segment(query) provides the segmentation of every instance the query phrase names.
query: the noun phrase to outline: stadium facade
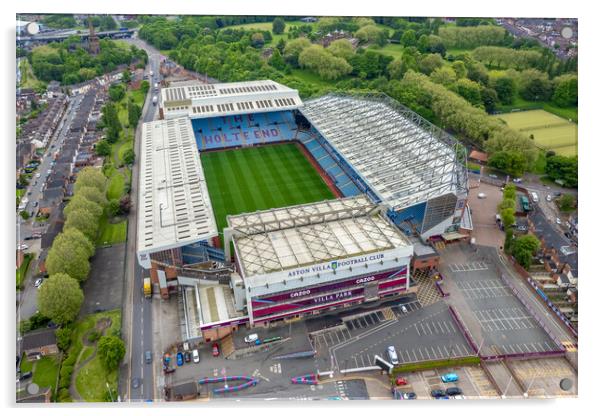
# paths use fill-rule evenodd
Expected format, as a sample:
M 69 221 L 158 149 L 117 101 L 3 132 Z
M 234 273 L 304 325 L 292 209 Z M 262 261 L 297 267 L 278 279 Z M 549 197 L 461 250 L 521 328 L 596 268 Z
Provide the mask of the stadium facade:
M 218 339 L 241 325 L 263 325 L 404 294 L 416 289 L 410 280 L 411 259 L 430 241 L 465 238 L 471 229 L 470 212 L 465 203 L 468 191 L 464 152 L 452 137 L 386 96 L 356 96 L 331 94 L 302 103 L 297 91 L 269 80 L 221 84 L 205 84 L 194 82 L 161 90 L 160 119 L 143 125 L 142 133 L 137 260 L 148 271 L 163 297 L 179 292 L 186 328 L 184 338 Z M 226 229 L 218 231 L 198 152 L 262 145 L 292 141 L 301 144 L 324 179 L 337 188 L 339 199 L 228 216 Z M 220 248 L 219 234 L 223 236 L 224 248 Z

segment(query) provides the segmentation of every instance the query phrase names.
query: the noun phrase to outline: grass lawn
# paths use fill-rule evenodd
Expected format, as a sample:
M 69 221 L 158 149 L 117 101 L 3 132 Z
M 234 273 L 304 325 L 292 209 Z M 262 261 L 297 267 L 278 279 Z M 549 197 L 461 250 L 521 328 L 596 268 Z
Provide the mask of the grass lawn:
M 388 44 L 381 48 L 376 47 L 367 49 L 373 51 L 377 52 L 394 57 L 395 58 L 400 58 L 402 53 L 403 47 L 401 44 L 397 44 L 389 43 Z
M 38 87 L 42 87 L 46 84 L 43 82 L 38 80 L 34 74 L 31 65 L 27 59 L 21 59 L 19 65 L 21 73 L 21 82 L 19 86 L 21 88 L 26 88 L 37 89 Z
M 516 97 L 513 103 L 508 105 L 497 105 L 496 110 L 503 113 L 510 112 L 513 110 L 529 110 L 542 109 L 548 112 L 576 123 L 578 122 L 578 108 L 574 107 L 564 108 L 556 106 L 552 103 L 544 102 L 528 101 L 520 97 Z
M 339 79 L 331 81 L 322 79 L 319 75 L 306 69 L 292 69 L 292 75 L 297 78 L 303 81 L 314 85 L 318 87 L 323 87 L 334 86 L 338 82 L 350 78 L 349 76 L 339 78 Z
M 122 196 L 124 192 L 125 178 L 123 174 L 119 171 L 115 171 L 110 178 L 107 188 L 106 194 L 108 200 L 114 199 L 118 199 Z
M 319 175 L 295 144 L 283 144 L 215 152 L 201 153 L 201 159 L 219 232 L 226 226 L 226 215 L 241 213 L 319 201 L 335 198 L 332 193 Z
M 58 356 L 46 356 L 35 362 L 35 365 L 33 377 L 33 382 L 42 388 L 46 387 L 50 387 L 53 392 L 55 392 L 59 368 L 59 361 Z
M 19 290 L 21 285 L 21 284 L 27 273 L 28 268 L 30 263 L 34 256 L 32 253 L 29 253 L 24 255 L 24 259 L 22 264 L 21 265 L 16 271 L 16 286 Z
M 541 148 L 554 150 L 558 154 L 568 156 L 572 156 L 577 154 L 577 124 L 569 121 L 554 114 L 541 110 L 531 110 L 527 111 L 493 115 L 502 120 L 511 128 L 522 133 L 528 137 L 532 134 L 535 141 Z
M 82 397 L 87 401 L 104 401 L 107 389 L 105 383 L 108 383 L 112 390 L 117 388 L 118 374 L 118 370 L 107 372 L 101 364 L 97 356 L 80 369 L 75 381 L 76 388 Z M 99 319 L 104 318 L 110 318 L 112 323 L 110 328 L 106 330 L 105 335 L 117 335 L 121 327 L 121 314 L 120 310 L 116 310 L 89 315 L 76 323 L 72 341 L 72 349 L 77 345 L 81 346 L 83 343 L 83 338 L 96 324 Z M 85 350 L 79 356 L 78 363 L 92 354 Z
M 104 245 L 121 243 L 126 241 L 127 233 L 127 220 L 123 220 L 119 222 L 114 224 L 109 222 L 109 221 L 104 214 L 100 221 L 98 237 L 96 241 L 97 245 Z
M 115 162 L 114 162 L 117 166 L 121 166 L 124 164 L 123 157 L 125 152 L 129 149 L 133 149 L 133 140 L 129 140 L 122 143 L 117 147 L 118 146 L 115 146 L 117 149 L 114 155 Z
M 35 361 L 30 361 L 26 358 L 26 354 L 24 353 L 23 352 L 20 365 L 20 369 L 21 373 L 32 371 Z

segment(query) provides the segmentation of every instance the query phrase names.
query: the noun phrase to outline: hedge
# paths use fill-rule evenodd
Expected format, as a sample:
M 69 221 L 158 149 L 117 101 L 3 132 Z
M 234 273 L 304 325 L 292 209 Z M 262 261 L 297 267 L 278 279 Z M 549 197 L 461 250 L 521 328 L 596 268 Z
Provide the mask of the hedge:
M 451 367 L 467 365 L 478 365 L 481 361 L 480 357 L 476 356 L 470 356 L 468 357 L 464 357 L 449 359 L 437 360 L 424 362 L 403 364 L 394 367 L 392 371 L 392 376 L 394 377 L 400 373 L 404 373 L 446 367 Z

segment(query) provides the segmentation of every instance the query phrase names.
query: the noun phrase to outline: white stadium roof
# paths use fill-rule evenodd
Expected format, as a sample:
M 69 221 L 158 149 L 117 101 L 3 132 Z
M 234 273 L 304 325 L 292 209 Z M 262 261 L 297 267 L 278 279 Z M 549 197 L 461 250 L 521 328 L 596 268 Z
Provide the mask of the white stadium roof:
M 252 285 L 271 283 L 269 275 L 262 278 L 260 282 L 255 281 L 259 276 L 279 271 L 402 247 L 412 245 L 401 232 L 380 215 L 380 207 L 369 200 L 364 194 L 354 197 L 261 211 L 254 213 L 228 216 L 228 224 L 234 235 L 233 240 L 244 278 L 254 277 Z
M 380 198 L 382 202 L 398 210 L 450 193 L 458 194 L 467 192 L 467 176 L 464 161 L 459 160 L 454 149 L 458 144 L 455 139 L 419 116 L 386 96 L 368 97 L 355 97 L 331 94 L 306 102 L 301 111 L 327 141 L 355 170 Z
M 206 183 L 190 121 L 185 118 L 170 120 L 161 120 L 144 123 L 142 128 L 140 162 L 140 188 L 138 206 L 138 254 L 156 252 L 182 246 L 210 238 L 217 235 L 217 229 Z
M 164 88 L 161 91 L 161 103 L 165 119 L 185 116 L 192 118 L 206 118 L 219 116 L 298 109 L 302 104 L 298 91 L 270 80 L 255 81 L 211 84 L 198 82 L 187 85 Z

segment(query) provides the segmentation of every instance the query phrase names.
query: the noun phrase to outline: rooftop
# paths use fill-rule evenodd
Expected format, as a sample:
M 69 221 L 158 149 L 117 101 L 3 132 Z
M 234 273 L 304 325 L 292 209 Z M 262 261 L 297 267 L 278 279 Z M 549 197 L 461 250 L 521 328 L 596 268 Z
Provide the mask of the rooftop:
M 384 95 L 366 95 L 357 97 L 335 94 L 331 94 L 306 102 L 301 111 L 338 153 L 348 162 L 384 203 L 397 211 L 445 194 L 467 193 L 467 175 L 464 158 L 459 157 L 455 151 L 459 144 L 453 137 L 395 101 Z
M 244 278 L 258 275 L 380 251 L 410 245 L 409 241 L 392 225 L 380 215 L 381 208 L 362 194 L 354 197 L 261 211 L 254 213 L 228 216 L 228 223 L 234 234 L 233 240 Z
M 184 118 L 169 120 L 159 120 L 143 124 L 140 157 L 140 189 L 138 205 L 140 211 L 138 219 L 138 253 L 151 253 L 181 246 L 208 239 L 217 235 L 217 230 L 204 175 L 190 121 Z
M 205 118 L 219 116 L 295 109 L 302 105 L 297 91 L 283 85 L 270 80 L 212 84 L 205 84 L 199 81 L 161 89 L 161 101 L 165 118 L 173 118 L 183 116 L 194 118 Z
M 44 329 L 37 330 L 29 332 L 23 335 L 21 346 L 22 350 L 26 351 L 28 350 L 56 344 L 56 338 L 54 329 L 48 329 L 44 328 Z

